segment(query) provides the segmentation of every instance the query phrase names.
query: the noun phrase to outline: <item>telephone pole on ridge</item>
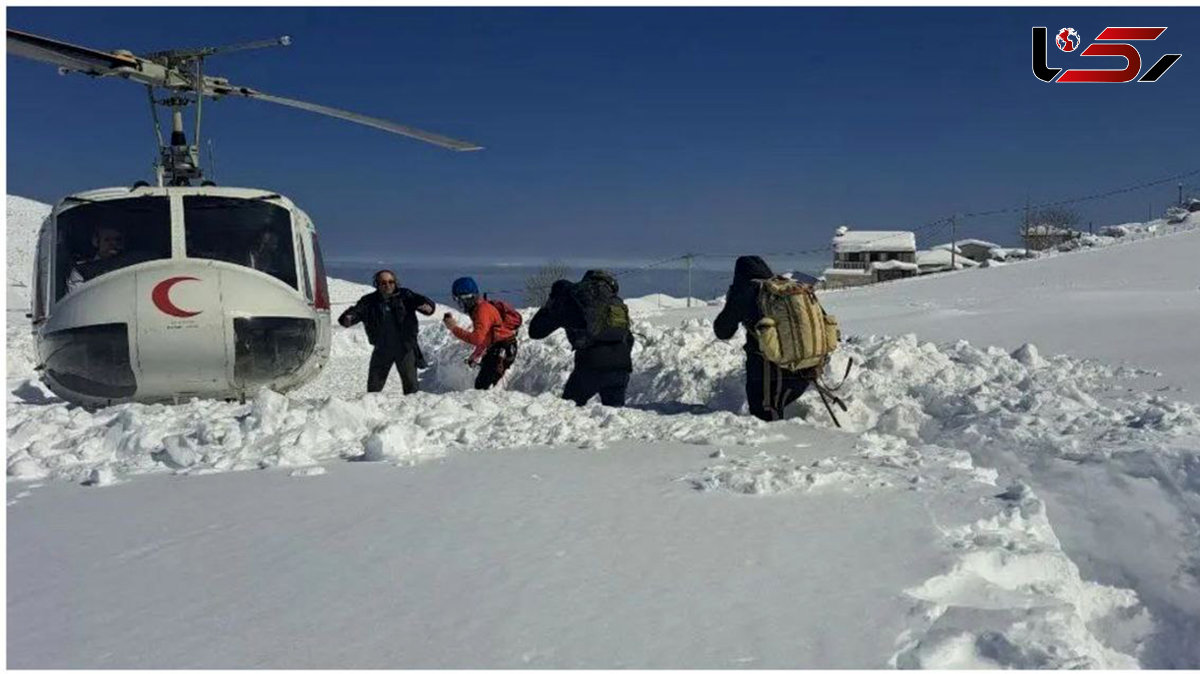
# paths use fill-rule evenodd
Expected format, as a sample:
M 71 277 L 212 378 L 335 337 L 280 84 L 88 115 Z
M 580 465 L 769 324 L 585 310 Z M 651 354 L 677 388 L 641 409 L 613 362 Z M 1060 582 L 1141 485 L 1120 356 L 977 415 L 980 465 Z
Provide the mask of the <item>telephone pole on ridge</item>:
M 691 253 L 687 253 L 684 257 L 687 264 L 687 293 L 686 306 L 691 309 L 692 303 L 692 259 L 695 255 Z
M 952 235 L 951 250 L 952 261 L 951 270 L 957 269 L 957 233 L 956 235 L 957 220 L 958 216 L 956 214 L 951 216 L 951 231 Z

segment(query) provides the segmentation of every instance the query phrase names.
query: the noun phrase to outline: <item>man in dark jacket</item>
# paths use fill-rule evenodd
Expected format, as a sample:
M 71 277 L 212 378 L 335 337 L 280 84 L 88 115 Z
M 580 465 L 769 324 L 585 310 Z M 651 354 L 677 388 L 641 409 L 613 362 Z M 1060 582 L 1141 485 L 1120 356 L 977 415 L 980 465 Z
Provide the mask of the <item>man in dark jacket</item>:
M 631 352 L 634 338 L 628 328 L 628 313 L 618 296 L 619 286 L 611 274 L 598 270 L 589 270 L 578 284 L 563 280 L 554 282 L 547 303 L 539 309 L 530 322 L 528 333 L 531 339 L 543 339 L 559 328 L 563 328 L 574 351 L 574 368 L 565 385 L 562 397 L 581 406 L 598 393 L 603 405 L 623 407 L 632 367 Z M 597 309 L 605 310 L 605 315 L 617 317 L 609 320 L 613 325 L 589 332 L 586 311 L 596 313 Z
M 381 270 L 374 275 L 375 291 L 364 296 L 339 316 L 338 323 L 347 328 L 359 322 L 363 322 L 369 342 L 374 346 L 370 361 L 367 386 L 368 392 L 382 391 L 393 364 L 400 374 L 404 395 L 418 391 L 417 368 L 426 366 L 417 341 L 418 328 L 416 312 L 432 316 L 436 305 L 426 297 L 397 285 L 395 274 L 390 270 Z
M 811 380 L 808 371 L 792 372 L 784 370 L 764 359 L 759 346 L 755 328 L 762 315 L 758 302 L 759 285 L 753 281 L 769 279 L 775 275 L 759 256 L 743 256 L 736 259 L 734 278 L 727 292 L 724 307 L 713 322 L 713 329 L 717 339 L 728 340 L 735 335 L 740 324 L 746 329 L 746 340 L 744 348 L 746 354 L 746 392 L 749 409 L 753 415 L 766 421 L 782 419 L 784 409 L 806 390 Z

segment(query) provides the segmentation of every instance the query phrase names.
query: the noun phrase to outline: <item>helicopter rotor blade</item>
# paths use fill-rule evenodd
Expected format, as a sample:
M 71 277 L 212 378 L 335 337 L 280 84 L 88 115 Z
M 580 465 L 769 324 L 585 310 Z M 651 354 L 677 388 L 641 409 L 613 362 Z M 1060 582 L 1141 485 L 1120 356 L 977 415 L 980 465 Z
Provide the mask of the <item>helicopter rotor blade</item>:
M 235 95 L 300 109 L 357 123 L 416 139 L 455 151 L 472 151 L 484 149 L 480 145 L 403 125 L 386 120 L 318 104 L 273 95 L 244 87 L 238 87 L 207 81 L 204 94 L 212 96 Z
M 7 53 L 96 76 L 118 74 L 120 68 L 138 68 L 138 60 L 127 56 L 92 49 L 7 28 Z
M 178 69 L 131 55 L 101 51 L 7 28 L 7 50 L 11 54 L 56 65 L 61 69 L 80 72 L 93 76 L 115 76 L 138 83 L 184 91 L 194 90 L 194 86 L 189 76 Z
M 195 92 L 202 96 L 216 97 L 234 95 L 295 108 L 360 124 L 416 139 L 455 151 L 471 151 L 484 149 L 480 145 L 403 125 L 391 121 L 318 104 L 269 94 L 249 88 L 230 85 L 226 79 L 205 76 L 201 80 L 185 68 L 174 65 L 170 57 L 187 58 L 203 57 L 205 50 L 180 50 L 156 53 L 154 59 L 138 57 L 131 54 L 105 52 L 7 28 L 7 50 L 11 54 L 56 65 L 62 69 L 81 72 L 93 76 L 113 76 L 154 87 L 162 87 L 181 92 Z M 263 46 L 266 42 L 287 45 L 291 38 L 229 46 L 225 50 Z M 223 49 L 219 48 L 208 52 L 215 53 Z

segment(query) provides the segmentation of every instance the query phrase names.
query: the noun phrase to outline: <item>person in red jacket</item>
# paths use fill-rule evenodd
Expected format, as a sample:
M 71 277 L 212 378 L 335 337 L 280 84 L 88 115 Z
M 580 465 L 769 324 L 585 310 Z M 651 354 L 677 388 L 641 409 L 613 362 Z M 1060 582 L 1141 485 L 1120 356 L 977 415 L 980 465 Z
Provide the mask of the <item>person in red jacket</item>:
M 517 349 L 516 333 L 520 323 L 520 315 L 506 305 L 481 298 L 477 283 L 470 276 L 456 279 L 452 286 L 452 294 L 462 311 L 471 317 L 473 327 L 469 330 L 459 327 L 451 314 L 447 312 L 443 319 L 444 324 L 457 338 L 475 347 L 466 364 L 472 367 L 479 366 L 479 372 L 474 383 L 474 389 L 485 390 L 496 384 L 515 360 Z

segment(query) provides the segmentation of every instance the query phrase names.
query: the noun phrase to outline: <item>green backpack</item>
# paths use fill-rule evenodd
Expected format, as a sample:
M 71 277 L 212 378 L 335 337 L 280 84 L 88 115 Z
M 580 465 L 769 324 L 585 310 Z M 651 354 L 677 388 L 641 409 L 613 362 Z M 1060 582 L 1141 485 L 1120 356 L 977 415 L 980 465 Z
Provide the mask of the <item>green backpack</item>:
M 630 336 L 631 323 L 628 310 L 625 304 L 617 294 L 618 285 L 614 277 L 606 272 L 598 270 L 592 270 L 587 272 L 582 280 L 573 286 L 572 295 L 582 312 L 586 326 L 577 336 L 573 344 L 577 350 L 598 343 L 618 343 L 626 341 Z

